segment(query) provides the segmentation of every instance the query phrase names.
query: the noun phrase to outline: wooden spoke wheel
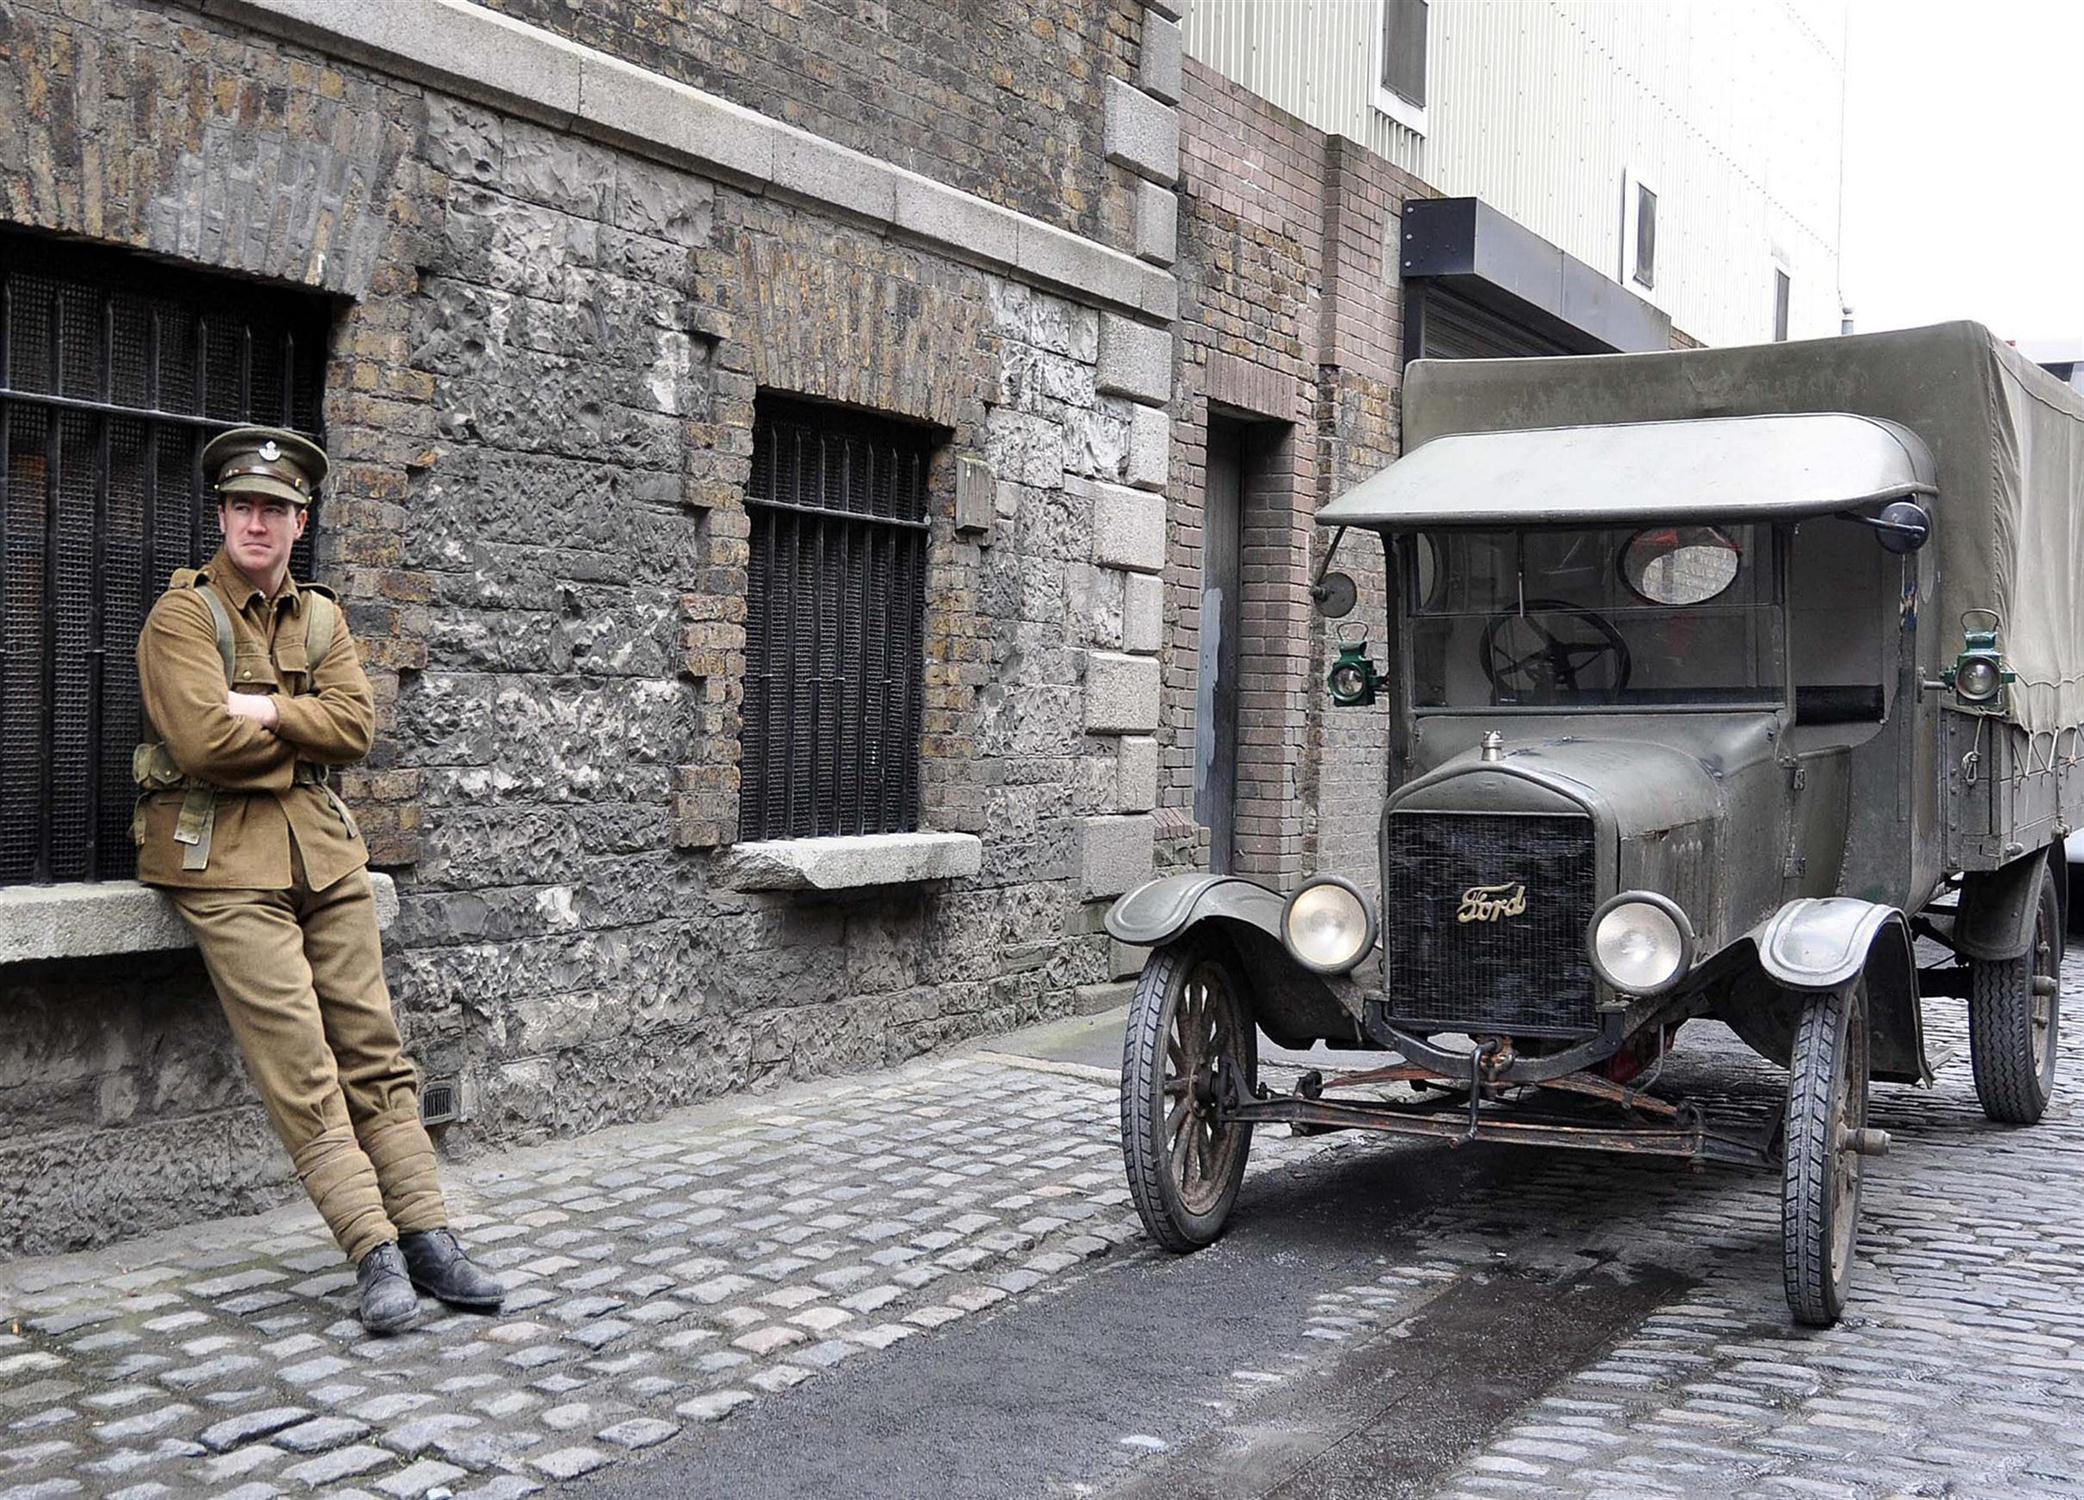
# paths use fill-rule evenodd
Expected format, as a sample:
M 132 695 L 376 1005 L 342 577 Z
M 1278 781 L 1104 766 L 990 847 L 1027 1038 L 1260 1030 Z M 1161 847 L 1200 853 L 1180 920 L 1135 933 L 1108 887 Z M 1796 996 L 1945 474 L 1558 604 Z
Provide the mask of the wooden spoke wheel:
M 1857 982 L 1840 991 L 1810 996 L 1797 1027 L 1790 1060 L 1783 1174 L 1783 1255 L 1786 1295 L 1796 1321 L 1809 1326 L 1829 1327 L 1839 1321 L 1849 1288 L 1856 1247 L 1863 1158 L 1854 1145 L 1865 1125 L 1868 1087 L 1868 1043 L 1864 983 Z
M 1141 978 L 1129 1013 L 1121 1085 L 1122 1138 L 1129 1185 L 1141 1219 L 1152 1238 L 1167 1249 L 1181 1253 L 1207 1245 L 1219 1235 L 1237 1196 L 1250 1148 L 1251 1124 L 1219 1121 L 1220 1105 L 1250 1099 L 1256 1076 L 1256 1035 L 1243 1001 L 1241 977 L 1227 950 L 1212 938 L 1191 936 L 1153 951 Z
M 2053 872 L 2044 866 L 2035 889 L 2036 919 L 2028 952 L 2008 961 L 1970 961 L 1969 1026 L 1972 1070 L 1979 1101 L 1990 1120 L 2030 1125 L 2040 1120 L 2053 1090 L 2060 1025 L 2058 986 L 2064 942 L 2062 907 Z

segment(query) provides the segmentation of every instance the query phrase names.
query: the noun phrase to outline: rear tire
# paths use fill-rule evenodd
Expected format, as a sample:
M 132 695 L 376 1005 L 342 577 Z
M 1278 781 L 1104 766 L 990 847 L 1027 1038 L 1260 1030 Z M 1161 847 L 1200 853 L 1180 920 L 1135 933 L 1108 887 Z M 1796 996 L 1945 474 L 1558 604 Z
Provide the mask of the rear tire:
M 1970 960 L 1971 986 L 1969 1017 L 1971 1059 L 1977 1095 L 1988 1118 L 2002 1123 L 2033 1124 L 2040 1120 L 2053 1090 L 2060 1027 L 2059 978 L 2064 943 L 2062 906 L 2052 870 L 2044 863 L 2035 891 L 2035 923 L 2027 951 L 2015 959 L 2000 961 Z
M 1797 1323 L 1826 1328 L 1838 1322 L 1848 1293 L 1856 1248 L 1863 1158 L 1850 1149 L 1850 1134 L 1866 1125 L 1868 1050 L 1864 980 L 1843 989 L 1810 997 L 1797 1027 L 1790 1060 L 1783 1172 L 1783 1257 L 1786 1298 Z
M 1133 1200 L 1147 1232 L 1162 1248 L 1183 1253 L 1209 1245 L 1221 1232 L 1237 1196 L 1249 1154 L 1251 1124 L 1216 1122 L 1216 1104 L 1227 1096 L 1251 1099 L 1256 1077 L 1256 1032 L 1244 1006 L 1241 976 L 1227 950 L 1212 937 L 1191 935 L 1153 951 L 1141 976 L 1129 1015 L 1121 1080 L 1121 1118 L 1124 1159 Z

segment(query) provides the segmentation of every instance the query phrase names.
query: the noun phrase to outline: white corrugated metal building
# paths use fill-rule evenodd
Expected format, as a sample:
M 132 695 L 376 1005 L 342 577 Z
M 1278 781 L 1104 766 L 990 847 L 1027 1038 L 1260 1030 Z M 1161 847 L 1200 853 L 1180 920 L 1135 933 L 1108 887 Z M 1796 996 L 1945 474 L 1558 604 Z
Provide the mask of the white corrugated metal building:
M 1715 345 L 1838 332 L 1846 0 L 1197 0 L 1189 0 L 1183 19 L 1187 54 L 1318 129 L 1352 138 L 1451 197 L 1472 197 L 1653 303 L 1683 332 Z

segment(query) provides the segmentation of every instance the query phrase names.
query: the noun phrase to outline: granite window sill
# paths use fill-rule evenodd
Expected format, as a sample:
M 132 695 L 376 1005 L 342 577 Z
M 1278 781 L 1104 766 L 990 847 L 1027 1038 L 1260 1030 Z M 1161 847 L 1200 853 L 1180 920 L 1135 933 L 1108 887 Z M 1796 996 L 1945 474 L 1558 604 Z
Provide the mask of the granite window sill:
M 722 884 L 741 891 L 838 890 L 914 883 L 972 876 L 981 870 L 981 840 L 975 835 L 946 832 L 903 833 L 742 842 L 720 850 L 719 873 Z
M 37 960 L 85 958 L 192 948 L 193 939 L 176 910 L 161 892 L 132 880 L 0 888 L 0 965 Z M 379 927 L 388 927 L 398 914 L 398 898 L 391 876 L 371 871 Z

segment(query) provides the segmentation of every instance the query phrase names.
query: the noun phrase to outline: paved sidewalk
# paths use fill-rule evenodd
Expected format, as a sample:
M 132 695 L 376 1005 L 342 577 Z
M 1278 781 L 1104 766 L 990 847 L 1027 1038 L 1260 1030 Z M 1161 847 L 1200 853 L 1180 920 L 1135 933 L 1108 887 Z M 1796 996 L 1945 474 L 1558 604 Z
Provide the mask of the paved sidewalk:
M 354 1279 L 307 1205 L 167 1232 L 101 1251 L 0 1265 L 0 1500 L 88 1495 L 265 1497 L 278 1494 L 515 1496 L 594 1469 L 814 1377 L 861 1353 L 973 1315 L 1140 1237 L 1122 1178 L 1114 1081 L 1090 1066 L 997 1060 L 989 1053 L 924 1061 L 885 1075 L 813 1084 L 452 1167 L 445 1174 L 460 1235 L 513 1289 L 501 1318 L 443 1315 L 425 1298 L 426 1324 L 401 1338 L 369 1339 L 354 1320 Z M 1314 1143 L 1267 1141 L 1262 1167 Z

